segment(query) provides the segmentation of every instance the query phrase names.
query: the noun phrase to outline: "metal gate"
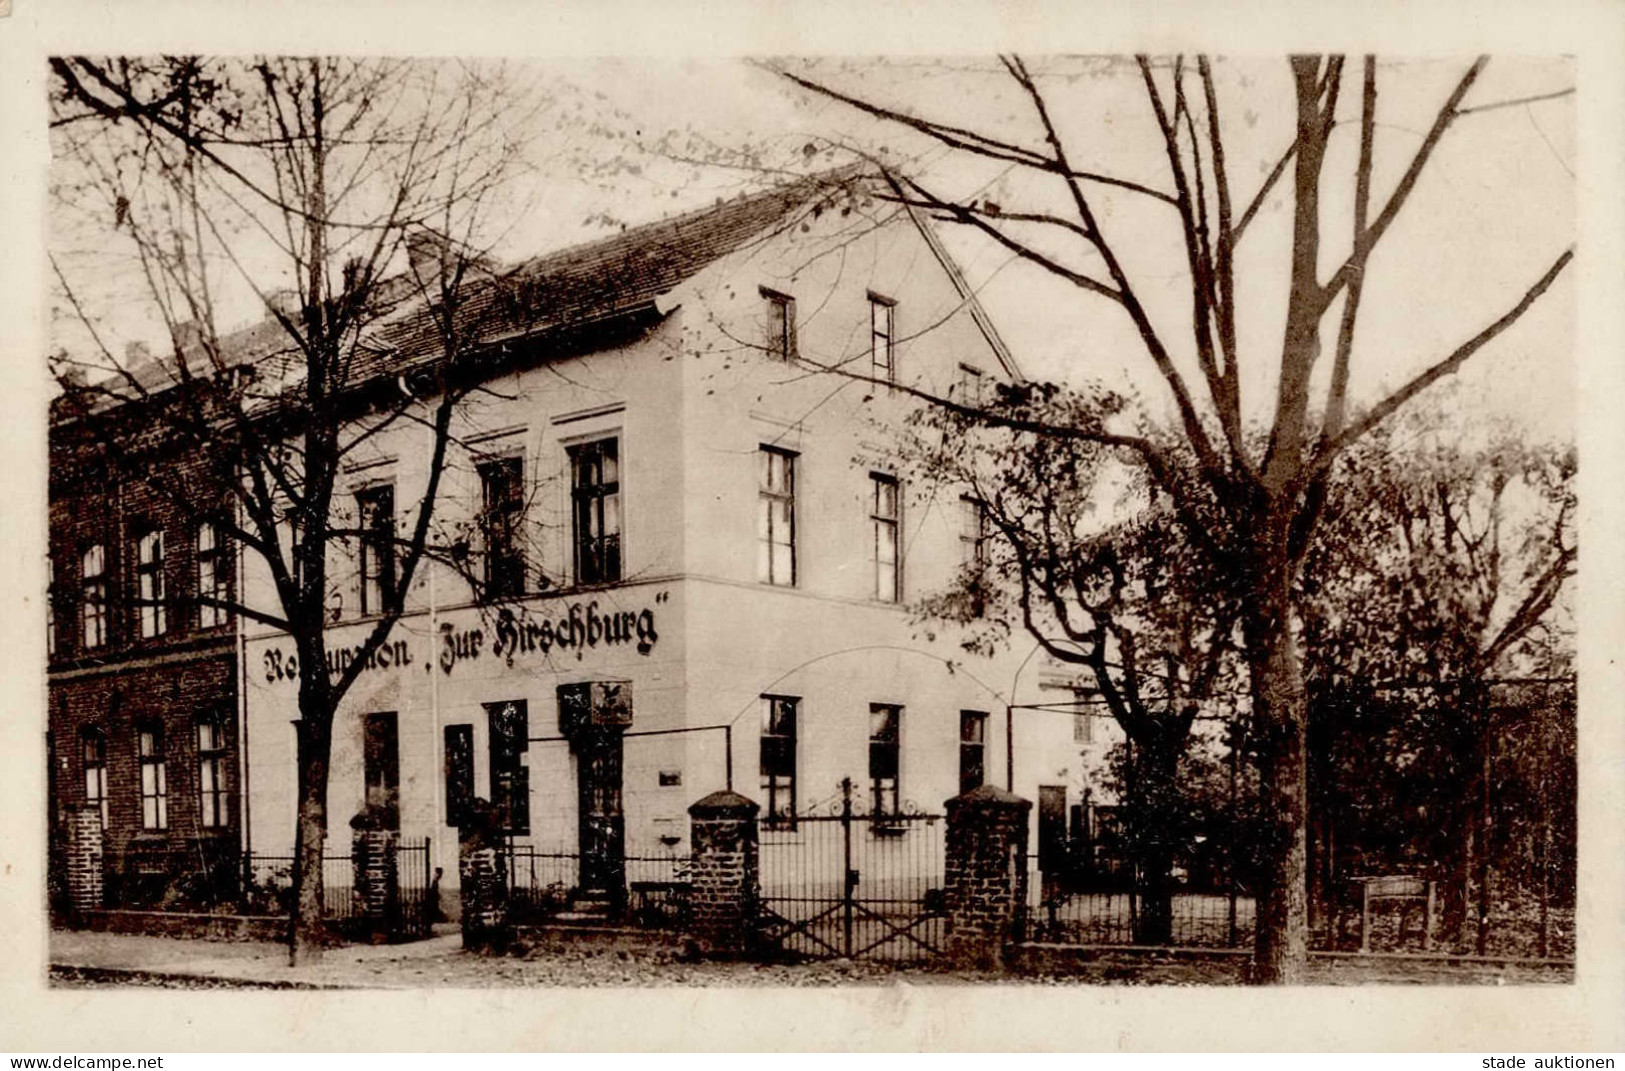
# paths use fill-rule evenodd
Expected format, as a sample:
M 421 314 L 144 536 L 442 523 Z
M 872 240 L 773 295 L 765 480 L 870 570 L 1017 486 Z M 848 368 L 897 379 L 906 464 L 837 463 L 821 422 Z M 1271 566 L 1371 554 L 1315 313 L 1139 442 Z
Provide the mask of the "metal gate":
M 760 830 L 761 937 L 766 946 L 800 958 L 927 959 L 943 950 L 946 919 L 943 894 L 945 822 L 943 815 L 916 813 L 907 805 L 895 812 L 856 808 L 850 778 L 824 812 L 803 813 L 776 823 L 764 821 Z
M 396 870 L 398 890 L 398 904 L 394 917 L 388 920 L 391 940 L 415 940 L 429 937 L 438 906 L 438 883 L 431 875 L 431 840 L 426 837 L 419 843 L 399 843 L 396 848 Z

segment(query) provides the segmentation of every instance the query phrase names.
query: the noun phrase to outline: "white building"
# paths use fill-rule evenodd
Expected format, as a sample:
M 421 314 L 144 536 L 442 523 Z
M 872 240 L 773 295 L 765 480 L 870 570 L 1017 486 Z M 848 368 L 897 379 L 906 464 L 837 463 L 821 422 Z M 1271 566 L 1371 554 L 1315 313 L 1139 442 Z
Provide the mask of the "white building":
M 976 512 L 949 487 L 906 485 L 888 462 L 890 433 L 918 401 L 899 391 L 813 365 L 952 396 L 1018 370 L 925 220 L 841 188 L 809 181 L 634 229 L 523 264 L 508 287 L 545 314 L 542 329 L 504 339 L 496 300 L 489 333 L 514 359 L 461 410 L 436 518 L 437 539 L 468 542 L 472 571 L 502 598 L 481 598 L 458 569 L 431 565 L 416 577 L 409 611 L 345 699 L 335 724 L 328 821 L 334 845 L 345 844 L 349 819 L 371 801 L 396 810 L 403 838 L 430 837 L 449 890 L 456 880 L 456 812 L 470 794 L 505 806 L 517 843 L 593 860 L 656 854 L 686 845 L 688 804 L 726 784 L 758 801 L 767 822 L 828 803 L 850 776 L 860 808 L 939 810 L 967 779 L 1005 782 L 1008 710 L 1066 699 L 1024 635 L 995 658 L 966 655 L 953 628 L 913 621 L 907 604 L 944 585 L 977 553 Z M 249 626 L 246 636 L 247 831 L 255 853 L 286 853 L 294 841 L 296 677 L 288 638 Z M 350 465 L 338 501 L 354 503 L 361 520 L 410 524 L 428 477 L 429 432 L 405 423 L 377 436 Z M 1013 788 L 1036 802 L 1044 785 L 1073 805 L 1108 741 L 1098 728 L 1083 739 L 1066 713 L 1017 709 Z M 389 564 L 374 551 L 334 569 L 353 580 L 336 598 L 329 658 L 340 661 L 371 623 L 369 585 Z M 575 698 L 624 722 L 615 731 L 576 731 Z M 618 880 L 583 863 L 582 886 Z

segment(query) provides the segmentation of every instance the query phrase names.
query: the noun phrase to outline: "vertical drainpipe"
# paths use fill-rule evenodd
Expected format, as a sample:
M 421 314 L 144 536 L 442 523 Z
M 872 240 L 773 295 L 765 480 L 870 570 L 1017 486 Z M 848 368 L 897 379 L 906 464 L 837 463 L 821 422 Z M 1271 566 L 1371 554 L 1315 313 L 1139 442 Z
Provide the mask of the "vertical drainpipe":
M 430 692 L 432 739 L 431 744 L 436 766 L 431 772 L 433 811 L 430 824 L 431 834 L 431 851 L 430 868 L 443 867 L 444 837 L 439 836 L 444 803 L 443 796 L 445 789 L 443 732 L 438 694 L 438 679 L 433 666 L 434 647 L 437 631 L 436 567 L 432 561 L 428 563 L 429 631 L 428 649 L 426 654 L 431 685 Z
M 240 843 L 245 863 L 251 859 L 252 845 L 250 789 L 249 736 L 247 702 L 248 681 L 246 619 L 239 613 L 234 615 L 238 650 L 238 684 L 237 693 L 238 737 L 238 784 L 242 802 L 240 809 Z M 247 603 L 244 585 L 244 556 L 240 551 L 233 555 L 235 589 L 234 593 L 239 604 Z

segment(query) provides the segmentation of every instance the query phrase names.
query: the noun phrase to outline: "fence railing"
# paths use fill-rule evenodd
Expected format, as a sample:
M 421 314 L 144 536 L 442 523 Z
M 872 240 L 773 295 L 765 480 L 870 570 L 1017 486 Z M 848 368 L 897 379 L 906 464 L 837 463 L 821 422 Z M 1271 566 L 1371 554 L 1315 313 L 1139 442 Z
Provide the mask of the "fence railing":
M 580 886 L 580 853 L 570 848 L 515 843 L 506 847 L 510 910 L 519 922 L 542 923 L 572 909 Z M 688 917 L 692 858 L 687 852 L 653 852 L 624 856 L 625 899 L 625 921 L 652 928 L 677 929 L 686 924 Z
M 246 911 L 257 914 L 287 914 L 292 908 L 294 857 L 290 854 L 276 854 L 252 852 L 245 855 L 243 900 Z M 354 893 L 354 864 L 351 854 L 331 854 L 324 852 L 322 860 L 323 901 L 324 917 L 331 921 L 348 920 L 357 914 Z
M 1152 945 L 1198 949 L 1251 948 L 1256 937 L 1256 901 L 1242 890 L 1206 889 L 1186 884 L 1176 886 L 1169 899 L 1167 924 L 1159 930 L 1152 917 L 1155 907 L 1131 881 L 1066 887 L 1033 869 L 1029 871 L 1026 937 L 1031 940 L 1088 946 L 1132 946 Z M 1458 935 L 1447 933 L 1442 912 L 1436 906 L 1430 933 L 1424 900 L 1371 900 L 1363 913 L 1359 900 L 1346 896 L 1313 905 L 1310 949 L 1325 952 L 1364 951 L 1477 955 L 1477 920 L 1469 920 Z M 1493 957 L 1570 959 L 1575 951 L 1573 908 L 1523 903 L 1511 897 L 1487 919 L 1484 954 Z
M 391 937 L 400 941 L 427 937 L 438 906 L 434 901 L 438 894 L 432 876 L 430 838 L 400 841 L 395 850 L 396 897 L 389 918 L 385 920 Z M 244 856 L 241 907 L 246 913 L 284 915 L 293 909 L 292 878 L 295 860 L 293 855 L 252 852 Z M 355 865 L 353 855 L 324 851 L 322 858 L 323 911 L 325 919 L 342 930 L 366 914 L 355 886 Z

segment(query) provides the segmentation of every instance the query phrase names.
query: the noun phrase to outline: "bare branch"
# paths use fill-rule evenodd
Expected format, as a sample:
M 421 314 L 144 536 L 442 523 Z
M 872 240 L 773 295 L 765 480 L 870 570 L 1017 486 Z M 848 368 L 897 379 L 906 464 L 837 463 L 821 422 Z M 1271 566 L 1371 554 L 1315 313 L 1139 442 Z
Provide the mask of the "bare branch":
M 1455 372 L 1471 356 L 1514 324 L 1551 286 L 1573 258 L 1574 250 L 1570 248 L 1560 255 L 1543 276 L 1532 285 L 1515 306 L 1454 351 L 1387 397 L 1333 438 L 1319 451 L 1308 472 L 1318 473 L 1330 465 L 1340 451 L 1375 427 L 1411 399 L 1442 378 Z

